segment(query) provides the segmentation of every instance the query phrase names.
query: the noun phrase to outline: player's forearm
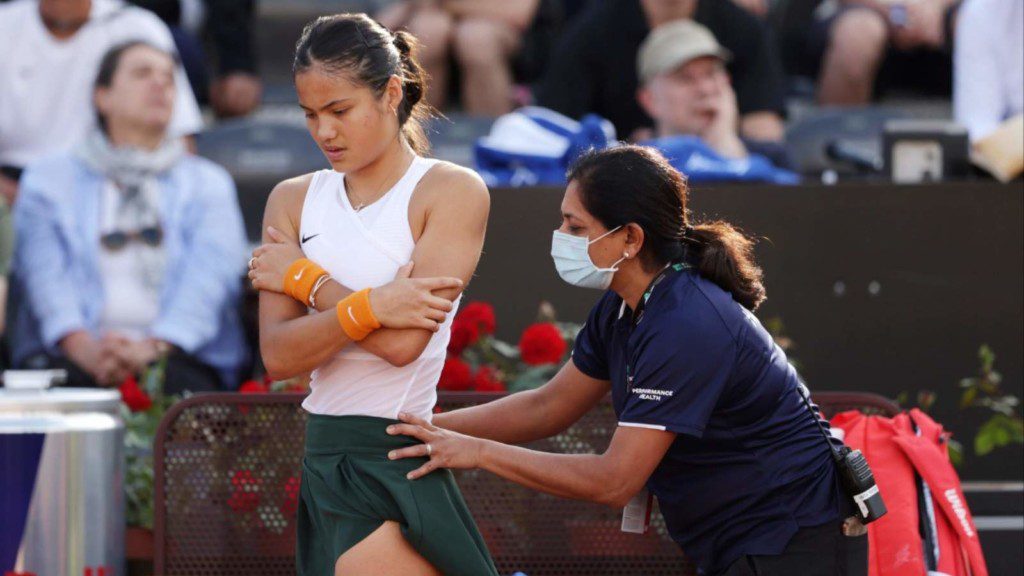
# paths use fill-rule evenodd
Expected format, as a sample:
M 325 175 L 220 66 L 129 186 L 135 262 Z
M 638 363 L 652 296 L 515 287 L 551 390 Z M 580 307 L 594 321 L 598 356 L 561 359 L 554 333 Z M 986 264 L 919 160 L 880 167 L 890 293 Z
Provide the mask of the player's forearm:
M 412 329 L 394 329 L 382 328 L 375 331 L 363 340 L 357 343 L 360 348 L 396 366 L 405 366 L 420 356 L 428 343 L 432 334 L 426 330 Z M 316 294 L 316 309 L 321 312 L 330 312 L 334 310 L 338 302 L 351 295 L 353 291 L 332 279 L 325 283 Z
M 333 312 L 324 312 L 304 316 L 263 328 L 260 337 L 260 348 L 263 361 L 269 375 L 276 380 L 285 379 L 308 372 L 327 362 L 342 349 L 352 342 L 342 328 Z

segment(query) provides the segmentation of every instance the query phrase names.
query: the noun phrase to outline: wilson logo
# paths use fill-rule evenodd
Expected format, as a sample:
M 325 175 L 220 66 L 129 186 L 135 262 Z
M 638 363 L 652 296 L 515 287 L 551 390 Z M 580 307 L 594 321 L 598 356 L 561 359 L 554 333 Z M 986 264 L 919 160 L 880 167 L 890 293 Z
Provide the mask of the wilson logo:
M 966 535 L 969 537 L 974 537 L 974 530 L 970 522 L 967 517 L 968 513 L 960 497 L 955 489 L 951 488 L 943 493 L 951 505 L 954 513 L 957 517 Z

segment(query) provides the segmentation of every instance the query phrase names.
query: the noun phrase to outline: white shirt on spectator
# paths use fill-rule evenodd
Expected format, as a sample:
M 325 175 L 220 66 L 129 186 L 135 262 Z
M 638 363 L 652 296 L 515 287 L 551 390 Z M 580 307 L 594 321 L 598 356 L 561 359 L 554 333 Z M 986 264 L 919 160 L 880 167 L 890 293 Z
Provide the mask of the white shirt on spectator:
M 988 135 L 1006 119 L 1024 111 L 1024 0 L 967 0 L 960 9 L 955 42 L 954 71 L 954 114 L 957 121 L 967 127 L 972 141 L 976 141 Z
M 115 333 L 128 338 L 138 340 L 146 337 L 159 316 L 160 290 L 165 262 L 165 251 L 163 245 L 152 247 L 137 241 L 132 241 L 116 251 L 99 245 L 99 271 L 104 288 L 104 304 L 99 326 L 101 333 Z M 121 195 L 114 184 L 108 181 L 105 185 L 101 205 L 99 230 L 101 235 L 118 231 L 128 233 L 138 232 L 143 226 L 159 225 L 158 214 L 152 214 L 152 222 L 125 222 L 119 215 Z M 159 187 L 145 187 L 141 193 L 147 195 L 146 202 L 152 206 L 160 206 Z
M 41 156 L 64 149 L 81 139 L 94 122 L 95 114 L 92 101 L 93 85 L 101 59 L 110 48 L 131 40 L 141 40 L 175 53 L 173 38 L 165 24 L 152 13 L 117 0 L 92 0 L 89 21 L 71 38 L 59 41 L 46 29 L 35 0 L 21 0 L 0 5 L 0 147 L 0 164 L 22 167 Z M 183 69 L 179 64 L 175 77 L 176 101 L 170 128 L 171 135 L 182 136 L 199 132 L 202 127 L 202 117 Z

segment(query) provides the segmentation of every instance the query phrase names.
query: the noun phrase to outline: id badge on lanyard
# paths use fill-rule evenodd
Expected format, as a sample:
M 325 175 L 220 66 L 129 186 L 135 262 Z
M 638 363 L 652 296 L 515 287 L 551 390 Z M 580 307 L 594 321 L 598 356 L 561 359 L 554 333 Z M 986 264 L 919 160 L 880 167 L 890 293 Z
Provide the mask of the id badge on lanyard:
M 623 509 L 621 531 L 630 533 L 643 534 L 647 532 L 650 526 L 651 513 L 653 506 L 653 495 L 645 488 L 636 494 Z

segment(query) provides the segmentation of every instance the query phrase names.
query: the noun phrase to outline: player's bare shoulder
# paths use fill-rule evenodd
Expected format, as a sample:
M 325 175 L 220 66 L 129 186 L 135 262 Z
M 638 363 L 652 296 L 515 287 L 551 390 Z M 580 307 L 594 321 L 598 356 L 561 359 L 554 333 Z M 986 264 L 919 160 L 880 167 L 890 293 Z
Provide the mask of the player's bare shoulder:
M 309 173 L 281 181 L 273 188 L 268 198 L 264 214 L 264 227 L 271 225 L 278 227 L 290 222 L 292 230 L 297 231 L 299 227 L 304 200 L 315 173 Z M 293 231 L 283 230 L 288 234 Z
M 447 161 L 440 161 L 425 174 L 417 188 L 417 194 L 430 205 L 436 202 L 467 204 L 471 206 L 478 206 L 489 207 L 490 201 L 489 192 L 484 181 L 475 171 Z
M 268 201 L 268 209 L 272 204 L 279 205 L 291 205 L 296 204 L 300 207 L 304 201 L 307 191 L 315 173 L 308 173 L 284 180 L 275 185 L 270 194 Z

